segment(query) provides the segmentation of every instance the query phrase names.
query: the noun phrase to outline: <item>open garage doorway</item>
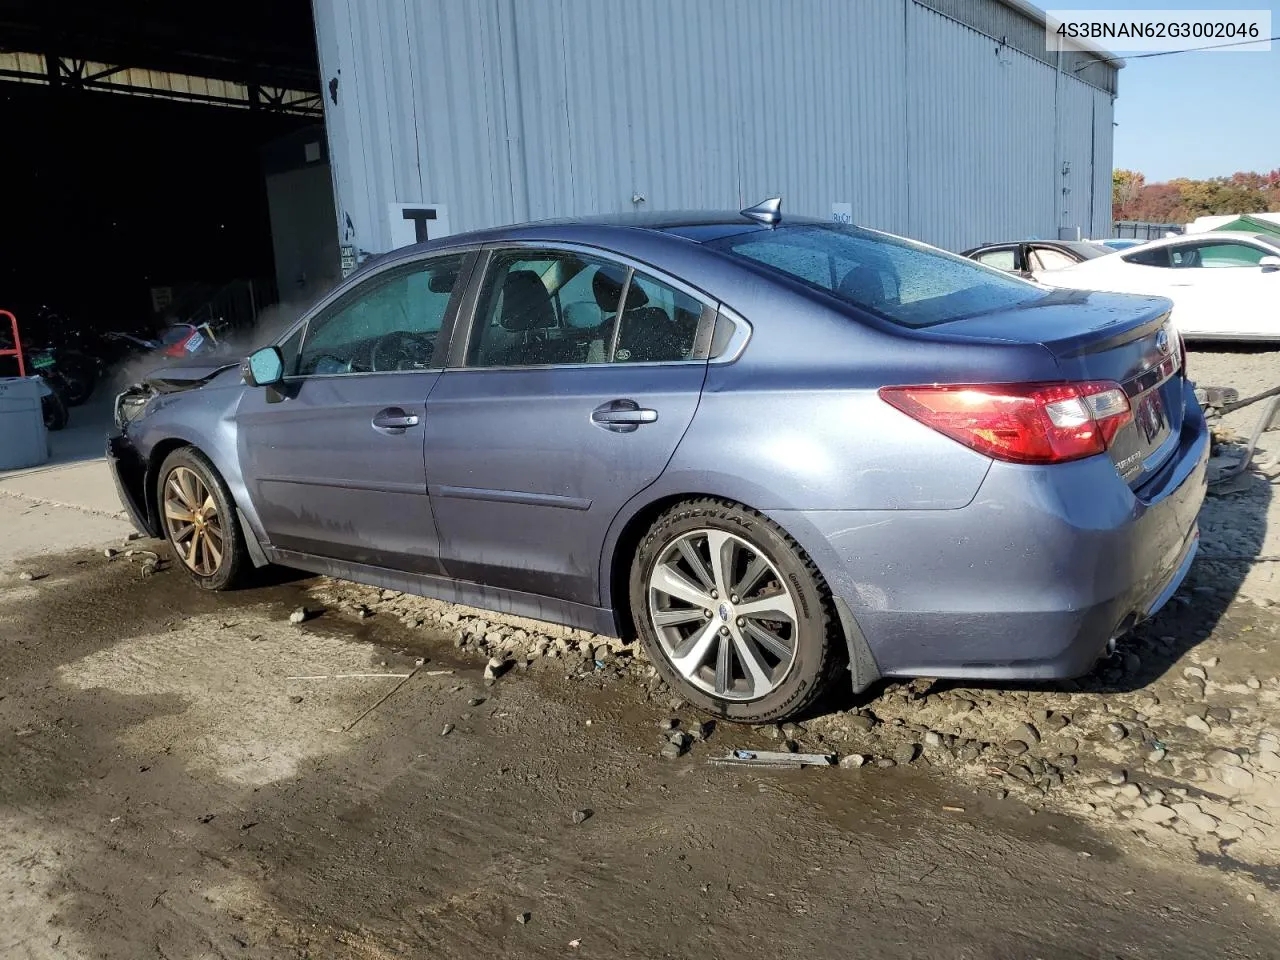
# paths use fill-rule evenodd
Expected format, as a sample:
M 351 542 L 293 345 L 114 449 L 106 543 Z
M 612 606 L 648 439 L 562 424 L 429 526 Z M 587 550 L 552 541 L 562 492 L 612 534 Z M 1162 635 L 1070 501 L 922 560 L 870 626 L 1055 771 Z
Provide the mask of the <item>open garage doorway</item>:
M 218 3 L 158 4 L 137 0 L 0 0 L 0 130 L 4 130 L 0 263 L 0 307 L 17 314 L 25 349 L 46 349 L 69 369 L 75 356 L 111 367 L 209 352 L 215 344 L 244 344 L 281 324 L 341 276 L 311 10 L 307 0 L 222 0 Z M 115 385 L 108 371 L 97 371 L 99 399 Z

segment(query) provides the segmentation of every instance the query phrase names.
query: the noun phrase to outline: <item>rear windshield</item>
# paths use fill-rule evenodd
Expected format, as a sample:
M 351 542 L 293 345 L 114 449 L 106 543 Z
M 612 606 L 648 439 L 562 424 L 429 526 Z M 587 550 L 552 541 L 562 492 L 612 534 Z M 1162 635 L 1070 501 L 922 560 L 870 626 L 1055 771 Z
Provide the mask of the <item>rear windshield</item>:
M 905 239 L 848 225 L 803 223 L 744 233 L 706 242 L 706 246 L 758 263 L 902 326 L 920 328 L 1031 303 L 1047 295 L 1043 289 L 1021 279 L 952 254 Z

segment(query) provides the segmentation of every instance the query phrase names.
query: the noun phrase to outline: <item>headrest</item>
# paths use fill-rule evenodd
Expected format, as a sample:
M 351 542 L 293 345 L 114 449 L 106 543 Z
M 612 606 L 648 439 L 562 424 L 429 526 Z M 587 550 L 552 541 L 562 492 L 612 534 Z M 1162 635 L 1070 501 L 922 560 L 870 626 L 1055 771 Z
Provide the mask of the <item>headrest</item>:
M 620 267 L 610 265 L 599 267 L 592 280 L 593 293 L 598 306 L 606 313 L 617 312 L 623 284 L 626 278 L 625 271 Z M 633 282 L 628 292 L 626 309 L 631 310 L 645 306 L 648 302 L 647 296 L 641 288 Z
M 552 327 L 556 320 L 550 296 L 539 275 L 531 270 L 515 270 L 508 274 L 504 282 L 500 324 L 506 330 L 516 332 Z

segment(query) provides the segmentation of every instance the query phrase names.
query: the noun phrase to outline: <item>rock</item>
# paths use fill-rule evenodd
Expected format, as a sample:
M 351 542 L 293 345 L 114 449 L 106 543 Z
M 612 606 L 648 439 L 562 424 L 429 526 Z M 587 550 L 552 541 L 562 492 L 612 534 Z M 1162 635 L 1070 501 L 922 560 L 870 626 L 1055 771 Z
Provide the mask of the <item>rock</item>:
M 1185 718 L 1185 725 L 1190 729 L 1200 733 L 1206 733 L 1210 732 L 1210 726 L 1205 720 L 1193 714 Z
M 501 675 L 504 664 L 502 660 L 497 657 L 491 657 L 488 661 L 485 668 L 483 676 L 486 681 L 493 682 Z
M 852 729 L 861 732 L 870 732 L 876 725 L 876 720 L 869 716 L 861 714 L 852 714 L 845 718 L 846 725 Z
M 899 764 L 908 765 L 914 761 L 920 752 L 920 745 L 916 743 L 905 743 L 894 749 L 892 756 L 895 762 Z
M 118 552 L 115 548 L 108 547 L 103 550 L 104 555 L 107 559 L 111 559 L 116 556 Z
M 1027 752 L 1029 748 L 1028 744 L 1020 740 L 1013 739 L 1005 742 L 1001 745 L 1005 751 L 1012 756 L 1019 756 Z
M 1065 715 L 1057 713 L 1051 713 L 1046 719 L 1041 722 L 1042 729 L 1055 733 L 1065 728 L 1070 722 L 1070 718 Z
M 1211 669 L 1217 666 L 1220 662 L 1220 657 L 1214 656 L 1201 661 L 1202 666 L 1207 669 Z
M 682 755 L 683 751 L 676 745 L 669 742 L 661 748 L 660 755 L 666 759 L 677 759 Z
M 1251 677 L 1246 680 L 1246 686 L 1251 690 L 1261 690 L 1261 682 L 1255 677 Z
M 876 761 L 877 766 L 884 769 L 895 767 L 897 762 L 891 758 L 881 758 Z
M 1224 749 L 1213 749 L 1206 756 L 1207 762 L 1216 766 L 1240 766 L 1243 762 L 1237 753 Z
M 1128 735 L 1128 730 L 1123 724 L 1114 722 L 1108 724 L 1104 729 L 1104 735 L 1107 740 L 1111 742 L 1118 742 L 1125 739 Z
M 682 752 L 687 749 L 692 738 L 687 733 L 678 731 L 670 734 L 668 738 L 668 742 L 678 747 Z
M 840 767 L 846 769 L 854 769 L 862 767 L 868 760 L 866 756 L 859 754 L 851 754 L 842 758 L 839 762 Z
M 957 698 L 953 703 L 953 713 L 960 715 L 970 712 L 975 709 L 975 704 L 971 700 L 964 698 Z
M 777 741 L 784 740 L 785 736 L 781 728 L 776 725 L 771 725 L 760 728 L 760 732 L 764 734 L 768 739 Z
M 1220 769 L 1218 775 L 1222 782 L 1233 790 L 1243 792 L 1252 789 L 1254 782 L 1253 774 L 1242 767 L 1236 766 L 1227 766 Z
M 593 815 L 593 811 L 588 808 L 574 810 L 571 816 L 572 821 L 575 825 L 579 825 L 583 823 Z
M 1022 741 L 1029 746 L 1034 746 L 1040 742 L 1040 736 L 1038 730 L 1032 725 L 1028 723 L 1024 723 L 1016 727 L 1013 734 L 1014 738 Z
M 935 731 L 928 731 L 924 737 L 924 743 L 926 747 L 933 749 L 941 748 L 944 744 L 944 739 L 942 735 Z
M 1219 822 L 1217 818 L 1198 809 L 1195 804 L 1175 804 L 1175 810 L 1181 807 L 1191 807 L 1185 813 L 1179 810 L 1178 814 L 1181 820 L 1194 830 L 1205 834 L 1214 833 L 1219 826 Z
M 706 741 L 712 734 L 715 729 L 715 722 L 710 720 L 697 723 L 691 730 L 691 734 L 694 740 L 700 742 Z
M 30 582 L 36 579 L 34 575 L 29 571 L 23 571 L 18 574 L 18 580 L 26 582 Z
M 373 611 L 368 607 L 362 604 L 357 609 L 356 613 L 359 619 L 364 619 L 374 616 Z
M 1056 746 L 1060 753 L 1067 754 L 1076 754 L 1079 750 L 1079 741 L 1071 737 L 1062 737 L 1056 741 Z
M 1127 773 L 1123 770 L 1115 769 L 1108 772 L 1104 778 L 1107 783 L 1118 787 L 1127 782 Z
M 1098 798 L 1105 800 L 1114 800 L 1118 795 L 1118 786 L 1107 784 L 1099 784 L 1094 787 L 1093 792 Z
M 1029 784 L 1035 782 L 1035 775 L 1031 769 L 1025 765 L 1017 764 L 1010 768 L 1008 772 L 1010 776 L 1019 781 Z
M 1259 752 L 1267 752 L 1280 753 L 1280 735 L 1268 732 L 1265 732 L 1258 735 L 1257 740 L 1257 748 Z
M 1218 823 L 1214 829 L 1214 834 L 1223 841 L 1231 841 L 1239 839 L 1243 834 L 1243 830 L 1237 825 L 1226 823 Z
M 802 738 L 805 732 L 804 728 L 795 723 L 788 723 L 782 726 L 782 731 L 786 739 L 790 739 L 794 740 Z
M 1164 823 L 1175 818 L 1177 816 L 1174 810 L 1167 806 L 1160 804 L 1146 808 L 1137 814 L 1135 819 L 1148 823 Z
M 1151 804 L 1161 804 L 1166 802 L 1166 796 L 1164 791 L 1157 789 L 1151 789 L 1143 794 L 1145 800 Z
M 1201 666 L 1190 666 L 1183 669 L 1182 675 L 1189 680 L 1200 681 L 1202 684 L 1207 682 L 1207 672 Z
M 1132 801 L 1141 798 L 1141 789 L 1136 783 L 1126 783 L 1118 787 L 1117 796 Z
M 1142 664 L 1140 657 L 1133 653 L 1128 653 L 1123 657 L 1124 668 L 1127 673 L 1135 674 L 1140 671 Z
M 1057 766 L 1061 769 L 1067 770 L 1071 770 L 1075 768 L 1077 764 L 1077 758 L 1073 755 L 1058 755 L 1056 762 Z
M 1166 750 L 1163 748 L 1157 748 L 1147 753 L 1146 762 L 1153 765 L 1160 763 L 1166 757 Z
M 1223 724 L 1229 723 L 1232 718 L 1232 711 L 1226 707 L 1217 706 L 1211 707 L 1207 710 L 1207 718 Z
M 516 918 L 517 923 L 524 925 L 528 924 L 531 919 L 531 912 L 523 912 L 518 914 Z
M 303 623 L 308 619 L 309 613 L 305 607 L 299 607 L 290 614 L 288 619 L 291 624 L 297 625 Z
M 445 723 L 443 727 L 441 732 L 441 736 L 446 736 L 450 734 L 455 728 L 454 724 L 450 723 Z
M 1280 773 L 1280 754 L 1268 751 L 1255 754 L 1251 759 L 1252 764 L 1261 770 L 1273 773 Z
M 296 704 L 303 702 L 304 698 L 300 695 L 293 695 L 289 697 L 290 702 Z

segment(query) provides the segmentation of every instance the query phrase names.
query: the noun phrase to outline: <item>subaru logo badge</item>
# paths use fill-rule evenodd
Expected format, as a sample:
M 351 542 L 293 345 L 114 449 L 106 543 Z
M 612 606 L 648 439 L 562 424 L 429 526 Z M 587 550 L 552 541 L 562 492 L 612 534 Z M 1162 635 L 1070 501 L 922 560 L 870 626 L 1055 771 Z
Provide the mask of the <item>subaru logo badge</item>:
M 1165 354 L 1169 353 L 1170 347 L 1169 336 L 1167 330 L 1161 329 L 1158 334 L 1156 340 L 1156 344 L 1157 348 L 1161 354 Z

